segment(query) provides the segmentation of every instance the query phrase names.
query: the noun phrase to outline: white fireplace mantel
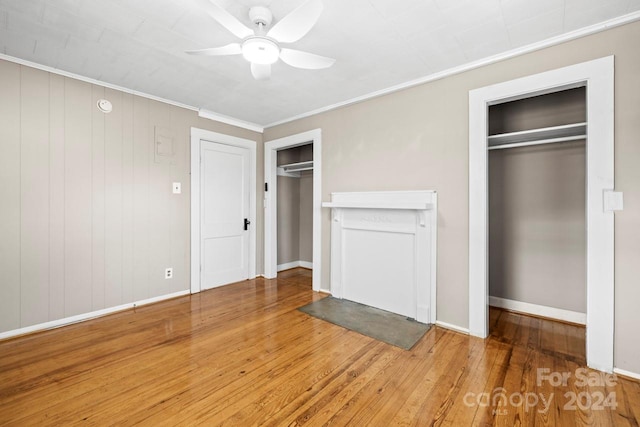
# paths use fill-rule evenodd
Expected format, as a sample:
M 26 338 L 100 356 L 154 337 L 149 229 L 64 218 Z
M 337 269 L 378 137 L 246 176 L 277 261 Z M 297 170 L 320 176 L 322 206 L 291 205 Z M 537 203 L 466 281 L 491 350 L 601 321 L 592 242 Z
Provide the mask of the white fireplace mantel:
M 387 192 L 360 192 L 332 193 L 331 202 L 324 202 L 323 207 L 332 208 L 331 247 L 331 294 L 337 298 L 343 298 L 413 318 L 420 322 L 435 323 L 436 280 L 437 193 L 433 191 L 391 191 Z

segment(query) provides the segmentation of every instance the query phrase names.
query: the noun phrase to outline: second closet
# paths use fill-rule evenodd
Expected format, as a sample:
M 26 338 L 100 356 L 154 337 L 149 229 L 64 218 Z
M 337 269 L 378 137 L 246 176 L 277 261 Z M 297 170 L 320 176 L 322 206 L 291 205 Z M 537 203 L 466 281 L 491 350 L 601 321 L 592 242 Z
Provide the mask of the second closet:
M 277 257 L 278 271 L 297 267 L 312 268 L 313 256 L 313 145 L 309 144 L 288 149 L 278 151 L 277 156 Z
M 579 87 L 494 105 L 489 108 L 489 285 L 490 305 L 566 320 L 564 312 L 579 318 L 586 310 L 586 88 Z

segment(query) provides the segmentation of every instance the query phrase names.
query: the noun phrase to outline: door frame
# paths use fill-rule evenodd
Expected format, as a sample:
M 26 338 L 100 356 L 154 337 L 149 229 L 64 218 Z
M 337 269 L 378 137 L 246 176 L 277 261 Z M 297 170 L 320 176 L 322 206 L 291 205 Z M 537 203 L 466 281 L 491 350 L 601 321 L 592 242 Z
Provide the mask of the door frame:
M 313 264 L 312 281 L 312 290 L 321 291 L 321 253 L 322 249 L 321 232 L 321 216 L 322 212 L 321 201 L 321 187 L 322 181 L 321 177 L 322 167 L 321 129 L 317 128 L 312 130 L 266 142 L 265 146 L 264 157 L 265 182 L 269 189 L 264 194 L 265 220 L 264 234 L 264 277 L 269 278 L 277 278 L 277 152 L 281 150 L 309 144 L 313 144 L 313 251 L 312 260 Z
M 613 368 L 614 312 L 614 213 L 603 209 L 604 192 L 614 190 L 614 56 L 609 56 L 590 61 L 470 91 L 469 96 L 469 330 L 471 335 L 486 338 L 488 334 L 488 163 L 487 139 L 488 107 L 494 104 L 552 92 L 562 89 L 581 86 L 587 86 L 587 116 L 586 170 L 587 186 L 586 191 L 587 247 L 586 252 L 587 274 L 586 295 L 587 299 L 586 354 L 588 366 L 602 371 L 611 372 Z
M 205 141 L 242 148 L 249 149 L 250 165 L 250 176 L 249 213 L 251 224 L 249 228 L 249 278 L 256 278 L 256 229 L 257 223 L 256 200 L 256 141 L 232 136 L 192 127 L 191 132 L 190 157 L 191 173 L 191 189 L 190 196 L 191 218 L 190 230 L 191 240 L 191 273 L 190 290 L 192 294 L 201 292 L 201 264 L 200 243 L 201 239 L 200 230 L 200 207 L 201 195 L 200 188 L 201 140 Z

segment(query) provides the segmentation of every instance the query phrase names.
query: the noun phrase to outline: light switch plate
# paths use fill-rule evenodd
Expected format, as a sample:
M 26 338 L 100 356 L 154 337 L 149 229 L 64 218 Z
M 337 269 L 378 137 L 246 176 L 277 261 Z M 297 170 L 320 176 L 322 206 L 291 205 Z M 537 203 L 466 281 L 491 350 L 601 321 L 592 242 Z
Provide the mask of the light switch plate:
M 622 211 L 624 207 L 623 200 L 623 192 L 608 191 L 604 191 L 604 208 L 605 212 L 612 211 Z
M 173 194 L 181 194 L 181 183 L 179 182 L 174 182 L 172 185 L 173 190 Z

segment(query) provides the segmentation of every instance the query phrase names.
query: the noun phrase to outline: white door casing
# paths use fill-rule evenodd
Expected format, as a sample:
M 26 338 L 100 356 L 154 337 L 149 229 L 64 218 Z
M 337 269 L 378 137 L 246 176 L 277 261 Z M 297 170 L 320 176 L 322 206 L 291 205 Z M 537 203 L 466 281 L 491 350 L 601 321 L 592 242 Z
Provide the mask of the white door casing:
M 256 239 L 256 142 L 200 129 L 191 128 L 191 292 L 195 293 L 205 289 L 249 278 L 256 277 Z M 250 222 L 247 231 L 244 230 L 244 217 Z
M 321 220 L 322 208 L 321 204 L 322 162 L 321 128 L 308 131 L 274 140 L 265 143 L 264 160 L 265 182 L 268 186 L 268 190 L 264 194 L 264 210 L 265 214 L 264 239 L 264 277 L 269 278 L 277 278 L 277 151 L 311 143 L 313 147 L 313 252 L 312 259 L 313 263 L 312 282 L 312 287 L 315 292 L 321 290 L 321 251 L 322 247 L 321 232 Z M 330 291 L 327 289 L 322 289 L 325 293 Z
M 587 229 L 587 327 L 586 353 L 588 366 L 611 373 L 613 366 L 614 302 L 614 213 L 604 209 L 604 193 L 614 189 L 614 57 L 610 56 L 470 91 L 469 96 L 469 328 L 471 335 L 487 338 L 488 334 L 488 187 L 487 115 L 489 105 L 544 94 L 571 87 L 587 86 L 587 187 L 586 191 Z
M 249 221 L 249 149 L 201 140 L 200 182 L 201 186 L 200 229 L 201 289 L 207 289 L 247 279 L 249 275 L 249 235 L 248 228 L 253 225 L 244 221 Z

